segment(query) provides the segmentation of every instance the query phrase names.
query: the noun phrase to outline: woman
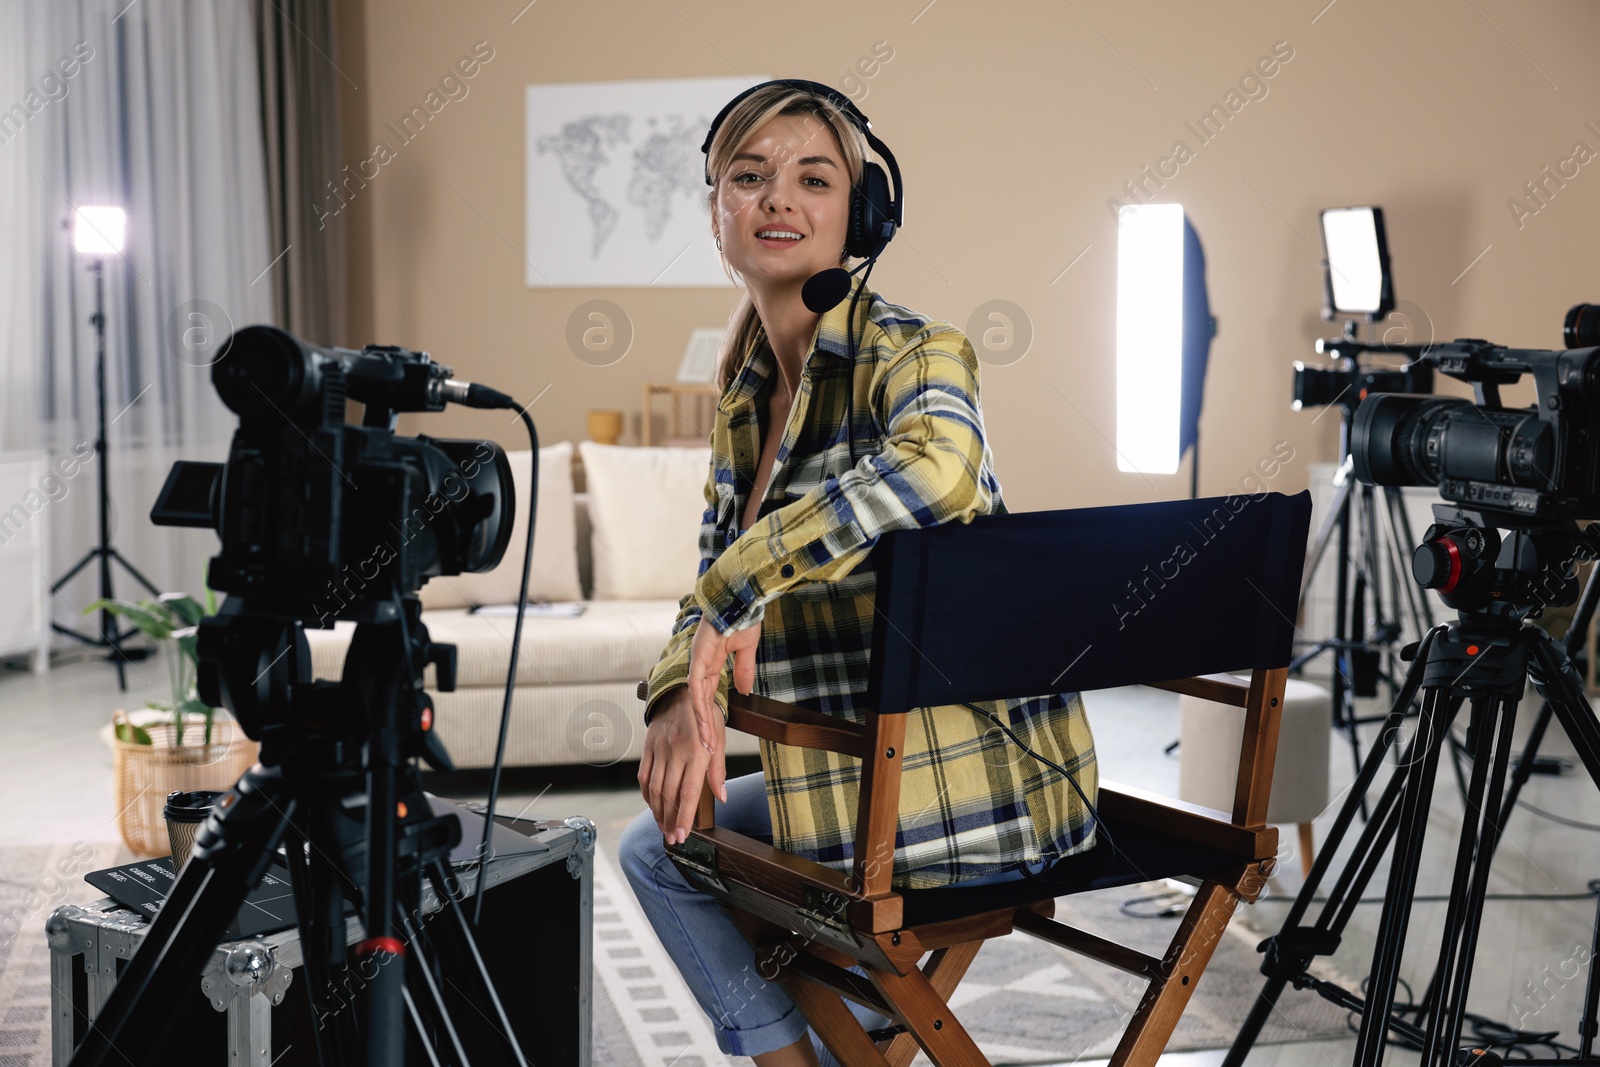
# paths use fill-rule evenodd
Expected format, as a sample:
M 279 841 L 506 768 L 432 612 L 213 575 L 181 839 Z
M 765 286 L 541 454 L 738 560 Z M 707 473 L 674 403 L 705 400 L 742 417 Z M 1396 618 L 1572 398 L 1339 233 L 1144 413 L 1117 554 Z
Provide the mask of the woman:
M 1005 512 L 978 406 L 977 359 L 960 330 L 885 301 L 856 281 L 849 296 L 821 313 L 808 309 L 801 290 L 814 275 L 845 265 L 853 193 L 866 171 L 867 143 L 844 98 L 814 83 L 774 81 L 736 98 L 707 139 L 712 231 L 729 273 L 746 287 L 719 359 L 717 409 L 697 589 L 682 600 L 672 636 L 648 682 L 645 744 L 638 779 L 650 807 L 622 835 L 621 863 L 649 919 L 716 1029 L 720 1048 L 766 1067 L 813 1067 L 819 1062 L 804 1018 L 781 987 L 756 975 L 752 951 L 720 904 L 682 880 L 664 847 L 685 841 L 703 785 L 714 790 L 716 823 L 840 870 L 850 871 L 859 760 L 762 742 L 763 773 L 723 781 L 729 654 L 737 688 L 860 722 L 872 638 L 875 580 L 867 555 L 881 533 Z M 1094 745 L 1076 693 L 981 704 L 1031 749 L 1075 776 L 1076 787 L 1010 744 L 1002 729 L 962 705 L 908 713 L 893 883 L 899 889 L 1017 879 L 1093 844 Z M 854 1007 L 870 1028 L 886 1021 Z

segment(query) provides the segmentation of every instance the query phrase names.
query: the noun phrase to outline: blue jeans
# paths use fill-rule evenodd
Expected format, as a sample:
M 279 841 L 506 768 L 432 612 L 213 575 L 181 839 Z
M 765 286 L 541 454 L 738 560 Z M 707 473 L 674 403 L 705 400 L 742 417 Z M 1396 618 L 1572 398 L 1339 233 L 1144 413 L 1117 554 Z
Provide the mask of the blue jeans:
M 787 1047 L 809 1033 L 823 1067 L 836 1064 L 780 983 L 766 981 L 756 970 L 754 951 L 721 903 L 687 883 L 665 852 L 663 837 L 648 809 L 628 826 L 620 839 L 619 862 L 657 936 L 683 976 L 693 996 L 712 1021 L 719 1048 L 729 1055 L 753 1056 Z M 755 773 L 727 781 L 728 801 L 714 803 L 715 824 L 748 836 L 770 838 L 770 820 L 763 774 Z M 883 1016 L 848 1001 L 844 1002 L 869 1031 L 890 1024 Z M 979 885 L 1021 879 L 1021 870 L 1000 875 L 963 881 L 961 885 Z

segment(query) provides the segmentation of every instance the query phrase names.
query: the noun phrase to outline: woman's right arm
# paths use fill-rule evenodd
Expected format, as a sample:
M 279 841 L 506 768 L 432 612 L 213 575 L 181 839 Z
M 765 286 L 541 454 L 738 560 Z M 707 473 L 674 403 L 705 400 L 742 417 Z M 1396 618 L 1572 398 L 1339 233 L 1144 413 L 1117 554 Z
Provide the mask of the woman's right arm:
M 687 693 L 691 648 L 695 630 L 702 616 L 702 606 L 695 592 L 691 591 L 679 600 L 679 609 L 669 640 L 648 679 L 644 720 L 649 725 L 665 697 L 681 688 Z M 716 488 L 717 459 L 713 453 L 703 493 L 707 506 L 703 514 L 699 537 L 700 556 L 697 577 L 704 575 L 720 556 L 724 547 L 719 537 L 717 523 L 720 498 Z M 725 670 L 719 682 L 717 700 L 726 721 L 727 698 L 729 677 Z
M 724 719 L 715 725 L 714 753 L 702 743 L 688 688 L 693 638 L 703 612 L 694 591 L 680 599 L 678 615 L 668 642 L 648 680 L 645 712 L 646 736 L 638 776 L 639 785 L 664 836 L 675 842 L 685 836 L 706 775 L 714 760 L 722 765 L 730 677 L 725 669 L 720 674 L 716 698 Z M 717 526 L 719 495 L 716 489 L 717 460 L 713 455 L 704 492 L 707 508 L 703 515 L 699 541 L 701 556 L 698 573 L 703 575 L 721 553 Z M 721 782 L 726 773 L 714 775 Z

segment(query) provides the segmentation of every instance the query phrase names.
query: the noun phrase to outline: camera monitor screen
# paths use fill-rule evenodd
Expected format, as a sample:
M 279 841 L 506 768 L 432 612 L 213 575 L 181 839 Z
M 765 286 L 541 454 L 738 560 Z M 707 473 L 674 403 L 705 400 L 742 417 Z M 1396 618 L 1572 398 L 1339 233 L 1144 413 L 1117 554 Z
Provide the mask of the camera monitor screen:
M 1381 318 L 1392 309 L 1392 290 L 1389 277 L 1389 265 L 1381 207 L 1352 207 L 1324 210 L 1320 215 L 1332 312 Z

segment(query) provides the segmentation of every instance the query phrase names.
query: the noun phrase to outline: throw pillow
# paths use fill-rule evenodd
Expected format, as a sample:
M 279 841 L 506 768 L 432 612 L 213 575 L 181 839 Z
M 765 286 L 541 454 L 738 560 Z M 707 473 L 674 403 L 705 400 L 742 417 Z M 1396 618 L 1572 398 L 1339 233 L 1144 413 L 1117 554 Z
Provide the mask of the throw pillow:
M 698 573 L 700 524 L 705 510 L 704 486 L 710 473 L 711 448 L 605 446 L 586 441 L 579 444 L 589 496 L 595 599 L 677 599 L 693 590 Z

